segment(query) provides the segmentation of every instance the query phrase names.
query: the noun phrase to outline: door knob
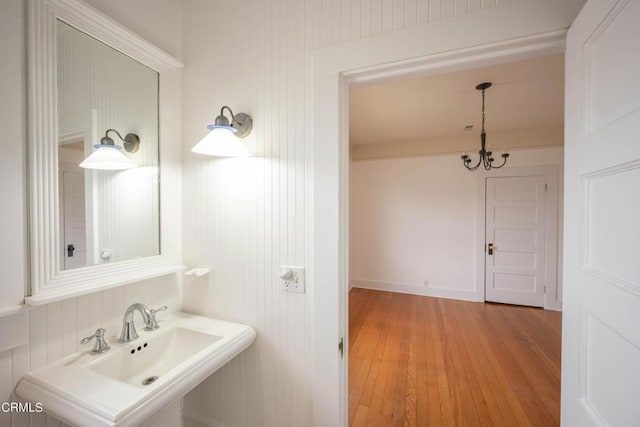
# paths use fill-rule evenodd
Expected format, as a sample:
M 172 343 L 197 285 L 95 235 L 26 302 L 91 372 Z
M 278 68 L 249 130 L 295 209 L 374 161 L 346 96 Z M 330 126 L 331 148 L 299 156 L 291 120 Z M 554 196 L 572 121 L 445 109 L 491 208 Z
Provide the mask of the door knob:
M 489 243 L 487 249 L 487 251 L 489 255 L 493 255 L 494 250 L 498 248 L 492 243 Z

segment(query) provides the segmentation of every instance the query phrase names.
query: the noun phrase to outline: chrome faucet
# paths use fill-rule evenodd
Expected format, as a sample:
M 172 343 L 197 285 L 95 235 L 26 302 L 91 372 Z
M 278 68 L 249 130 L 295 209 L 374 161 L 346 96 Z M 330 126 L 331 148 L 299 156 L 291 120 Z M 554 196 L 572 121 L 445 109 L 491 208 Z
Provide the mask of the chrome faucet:
M 133 319 L 133 313 L 137 310 L 141 313 L 145 326 L 145 331 L 151 331 L 159 328 L 155 316 L 158 311 L 163 311 L 167 309 L 167 306 L 163 306 L 157 309 L 149 309 L 145 304 L 139 303 L 135 303 L 130 305 L 125 312 L 123 319 L 123 324 L 119 342 L 130 342 L 136 340 L 138 336 Z

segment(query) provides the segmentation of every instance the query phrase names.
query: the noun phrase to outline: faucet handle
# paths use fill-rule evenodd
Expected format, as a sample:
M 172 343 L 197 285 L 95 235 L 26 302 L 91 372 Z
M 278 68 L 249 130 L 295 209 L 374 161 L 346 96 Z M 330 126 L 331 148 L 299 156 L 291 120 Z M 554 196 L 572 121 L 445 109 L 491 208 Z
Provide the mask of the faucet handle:
M 162 311 L 168 310 L 166 309 L 169 308 L 165 305 L 162 306 L 156 309 L 151 309 L 151 314 L 155 316 L 155 313 Z
M 90 342 L 93 338 L 97 338 L 93 350 L 89 353 L 94 355 L 103 353 L 109 350 L 110 348 L 106 342 L 104 336 L 106 330 L 103 328 L 98 328 L 94 334 L 90 336 L 83 338 L 80 343 L 84 345 Z
M 155 309 L 150 309 L 150 321 L 148 325 L 145 328 L 146 331 L 151 331 L 159 328 L 157 321 L 155 317 L 156 313 L 158 312 L 167 310 L 168 307 L 165 305 Z

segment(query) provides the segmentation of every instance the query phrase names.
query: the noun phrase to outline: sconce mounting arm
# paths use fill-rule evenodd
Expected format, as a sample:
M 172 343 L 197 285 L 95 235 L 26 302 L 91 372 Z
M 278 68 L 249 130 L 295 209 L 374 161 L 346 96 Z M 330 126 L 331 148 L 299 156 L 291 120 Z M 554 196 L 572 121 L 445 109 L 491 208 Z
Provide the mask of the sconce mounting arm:
M 105 132 L 105 136 L 101 139 L 100 144 L 103 145 L 114 145 L 113 139 L 108 136 L 108 132 L 115 132 L 123 143 L 124 150 L 130 153 L 136 153 L 139 149 L 140 140 L 138 135 L 133 133 L 129 133 L 123 138 L 119 132 L 115 129 L 109 129 Z
M 220 111 L 220 115 L 216 117 L 213 127 L 210 124 L 209 129 L 217 126 L 232 127 L 236 132 L 236 136 L 240 138 L 244 138 L 249 135 L 252 129 L 252 119 L 250 115 L 243 113 L 234 114 L 230 107 L 224 105 Z M 231 123 L 224 114 L 225 109 L 228 111 L 231 117 Z

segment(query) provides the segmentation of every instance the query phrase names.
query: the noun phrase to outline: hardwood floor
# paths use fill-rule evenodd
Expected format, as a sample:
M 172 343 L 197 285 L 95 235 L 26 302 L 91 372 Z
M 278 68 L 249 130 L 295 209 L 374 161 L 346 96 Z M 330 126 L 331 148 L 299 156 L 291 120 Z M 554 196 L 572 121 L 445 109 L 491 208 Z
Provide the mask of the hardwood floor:
M 556 426 L 560 424 L 560 379 L 561 313 L 526 307 L 466 302 L 353 288 L 350 293 L 349 304 L 349 420 L 350 426 L 534 426 Z

